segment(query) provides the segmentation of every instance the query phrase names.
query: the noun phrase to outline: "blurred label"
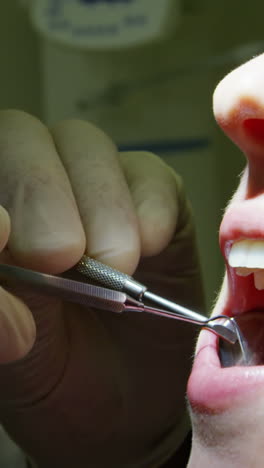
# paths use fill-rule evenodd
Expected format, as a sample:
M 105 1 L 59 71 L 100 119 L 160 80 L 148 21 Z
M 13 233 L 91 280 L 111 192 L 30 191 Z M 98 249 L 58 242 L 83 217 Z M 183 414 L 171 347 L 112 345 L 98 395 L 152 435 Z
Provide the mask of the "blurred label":
M 160 1 L 146 0 L 35 0 L 31 8 L 33 23 L 38 30 L 50 38 L 68 44 L 86 48 L 97 49 L 121 48 L 135 45 L 154 40 L 158 40 L 170 34 L 177 23 L 180 13 L 180 0 L 164 0 Z

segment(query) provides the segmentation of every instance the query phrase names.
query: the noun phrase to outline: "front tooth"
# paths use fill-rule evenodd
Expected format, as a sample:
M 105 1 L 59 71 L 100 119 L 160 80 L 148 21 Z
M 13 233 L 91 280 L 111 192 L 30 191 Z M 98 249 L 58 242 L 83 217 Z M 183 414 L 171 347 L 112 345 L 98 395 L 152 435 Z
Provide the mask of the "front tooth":
M 235 270 L 237 275 L 245 277 L 251 275 L 249 274 L 253 274 L 254 276 L 254 282 L 256 289 L 260 290 L 264 289 L 264 269 L 256 269 L 237 267 Z
M 244 277 L 248 276 L 255 271 L 255 270 L 243 267 L 236 267 L 236 273 L 238 276 L 242 276 Z
M 252 269 L 259 268 L 264 269 L 264 240 L 259 240 L 247 239 L 235 242 L 234 242 L 232 246 L 229 254 L 228 261 L 230 266 L 236 268 L 248 268 Z
M 247 276 L 253 273 L 254 277 L 254 282 L 256 289 L 260 290 L 264 290 L 264 240 L 259 240 L 247 239 L 235 242 L 234 242 L 229 253 L 228 262 L 231 267 L 235 268 L 237 275 L 242 276 Z
M 254 282 L 256 289 L 261 290 L 263 290 L 264 288 L 264 270 L 258 270 L 260 271 L 254 272 Z

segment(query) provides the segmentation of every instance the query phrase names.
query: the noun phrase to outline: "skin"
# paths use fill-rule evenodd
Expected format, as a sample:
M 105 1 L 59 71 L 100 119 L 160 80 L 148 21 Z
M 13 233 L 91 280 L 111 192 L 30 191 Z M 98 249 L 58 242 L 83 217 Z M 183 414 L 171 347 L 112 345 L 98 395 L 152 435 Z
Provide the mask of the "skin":
M 114 468 L 156 466 L 164 462 L 180 445 L 188 430 L 185 403 L 185 393 L 196 331 L 194 327 L 179 322 L 132 314 L 117 315 L 107 312 L 98 312 L 39 295 L 18 286 L 10 291 L 0 288 L 0 418 L 9 434 L 36 463 L 39 468 L 72 467 Z M 136 277 L 154 291 L 203 312 L 203 295 L 191 213 L 180 179 L 155 155 L 144 153 L 118 153 L 115 145 L 104 133 L 89 123 L 75 120 L 61 122 L 49 129 L 33 117 L 18 111 L 0 111 L 0 237 L 1 261 L 56 275 L 74 266 L 84 253 Z
M 223 468 L 229 466 L 233 468 L 262 468 L 264 452 L 263 444 L 264 436 L 264 366 L 238 367 L 221 370 L 217 354 L 216 339 L 209 336 L 208 332 L 202 332 L 199 338 L 195 361 L 188 385 L 188 393 L 193 429 L 193 446 L 188 468 L 203 467 Z M 260 309 L 258 330 L 263 329 L 263 312 L 264 296 L 263 291 L 256 291 L 251 277 L 238 277 L 228 264 L 227 259 L 230 241 L 242 239 L 264 239 L 263 201 L 264 181 L 264 54 L 239 67 L 225 78 L 217 87 L 214 96 L 214 113 L 219 124 L 225 132 L 243 152 L 248 160 L 237 191 L 226 210 L 220 230 L 220 244 L 227 266 L 227 274 L 213 314 L 226 313 L 242 314 L 247 310 L 252 317 L 254 307 Z M 257 337 L 257 328 L 253 331 Z

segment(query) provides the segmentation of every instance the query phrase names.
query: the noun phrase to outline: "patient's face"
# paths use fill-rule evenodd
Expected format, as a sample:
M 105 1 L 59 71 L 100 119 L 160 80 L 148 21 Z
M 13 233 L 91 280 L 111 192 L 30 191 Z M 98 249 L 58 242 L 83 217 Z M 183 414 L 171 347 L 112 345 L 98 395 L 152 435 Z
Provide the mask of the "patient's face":
M 252 359 L 249 366 L 243 366 L 232 360 L 232 346 L 227 347 L 227 363 L 230 355 L 231 367 L 222 367 L 219 357 L 219 342 L 216 336 L 205 330 L 200 335 L 193 369 L 189 380 L 188 391 L 193 429 L 193 444 L 189 467 L 231 467 L 264 467 L 264 457 L 264 55 L 261 55 L 227 75 L 217 88 L 214 95 L 214 113 L 219 124 L 226 133 L 241 149 L 247 158 L 247 166 L 242 177 L 237 191 L 226 210 L 220 229 L 220 245 L 226 264 L 226 274 L 223 286 L 213 314 L 236 315 L 252 353 Z

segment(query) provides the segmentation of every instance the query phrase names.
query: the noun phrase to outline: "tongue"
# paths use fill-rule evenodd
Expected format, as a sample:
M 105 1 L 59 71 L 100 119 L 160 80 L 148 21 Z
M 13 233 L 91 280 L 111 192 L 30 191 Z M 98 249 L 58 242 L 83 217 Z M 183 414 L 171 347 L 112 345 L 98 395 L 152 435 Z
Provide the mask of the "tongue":
M 260 365 L 264 364 L 264 311 L 250 311 L 236 316 L 236 321 L 247 343 L 248 349 L 250 353 L 250 361 L 246 365 Z M 240 346 L 238 344 L 232 345 L 221 339 L 219 341 L 219 357 L 222 367 L 228 367 L 244 365 L 240 350 Z

